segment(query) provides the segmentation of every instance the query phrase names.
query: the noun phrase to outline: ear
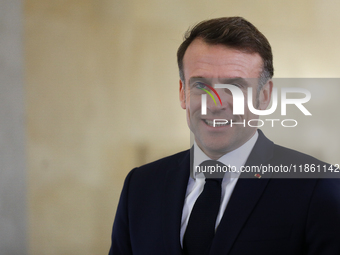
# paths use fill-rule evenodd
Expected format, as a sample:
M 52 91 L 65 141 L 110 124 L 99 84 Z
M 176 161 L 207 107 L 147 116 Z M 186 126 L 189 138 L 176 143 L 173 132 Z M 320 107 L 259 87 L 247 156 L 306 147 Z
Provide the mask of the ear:
M 180 104 L 183 109 L 186 109 L 186 98 L 185 87 L 183 83 L 182 84 L 182 80 L 179 80 L 179 94 Z
M 260 102 L 259 108 L 260 110 L 264 110 L 267 109 L 268 105 L 270 104 L 272 91 L 273 87 L 273 83 L 271 79 L 262 87 L 259 98 Z

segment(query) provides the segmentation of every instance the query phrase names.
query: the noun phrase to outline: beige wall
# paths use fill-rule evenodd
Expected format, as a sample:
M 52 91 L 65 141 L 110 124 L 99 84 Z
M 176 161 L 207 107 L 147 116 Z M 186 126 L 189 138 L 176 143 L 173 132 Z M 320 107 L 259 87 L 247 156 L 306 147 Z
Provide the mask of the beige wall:
M 118 199 L 124 178 L 133 167 L 189 147 L 189 132 L 186 125 L 185 116 L 178 103 L 178 76 L 176 66 L 176 51 L 188 26 L 204 19 L 222 16 L 238 15 L 243 16 L 255 24 L 268 38 L 273 46 L 276 77 L 339 77 L 339 64 L 340 16 L 337 12 L 340 8 L 339 1 L 304 0 L 274 1 L 209 1 L 109 0 L 27 0 L 25 4 L 25 70 L 27 117 L 28 188 L 29 248 L 30 254 L 106 254 L 110 244 L 110 234 Z M 293 138 L 288 145 L 295 147 Z M 311 149 L 308 143 L 304 148 Z M 336 144 L 340 144 L 337 136 Z

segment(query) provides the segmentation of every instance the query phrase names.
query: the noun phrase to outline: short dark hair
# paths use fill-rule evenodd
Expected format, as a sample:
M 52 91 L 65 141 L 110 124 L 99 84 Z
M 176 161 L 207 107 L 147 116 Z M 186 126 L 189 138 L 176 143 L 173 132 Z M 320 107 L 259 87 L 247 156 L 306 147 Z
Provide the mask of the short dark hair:
M 264 85 L 268 79 L 272 78 L 274 73 L 272 52 L 270 44 L 264 35 L 252 24 L 243 18 L 241 17 L 224 17 L 222 18 L 210 19 L 199 23 L 191 29 L 190 29 L 185 33 L 184 40 L 178 49 L 177 54 L 177 59 L 179 70 L 181 80 L 185 83 L 185 80 L 183 66 L 183 59 L 187 49 L 194 39 L 200 38 L 208 44 L 216 45 L 219 44 L 249 53 L 258 53 L 261 57 L 263 61 L 263 69 L 260 76 L 260 85 Z

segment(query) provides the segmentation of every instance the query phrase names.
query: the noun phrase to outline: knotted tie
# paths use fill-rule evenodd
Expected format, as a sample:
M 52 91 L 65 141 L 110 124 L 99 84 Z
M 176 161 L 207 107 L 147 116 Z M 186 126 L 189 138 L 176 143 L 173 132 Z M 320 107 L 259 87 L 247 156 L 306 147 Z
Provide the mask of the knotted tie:
M 183 240 L 183 250 L 186 255 L 204 255 L 208 254 L 213 238 L 215 234 L 215 228 L 216 220 L 219 210 L 221 198 L 221 186 L 222 178 L 206 178 L 204 188 L 202 192 L 196 201 L 194 205 L 191 213 Z M 204 162 L 199 166 L 216 166 L 217 164 L 220 166 L 226 166 L 221 163 L 217 161 L 213 160 L 209 160 Z M 205 175 L 209 177 L 209 172 Z

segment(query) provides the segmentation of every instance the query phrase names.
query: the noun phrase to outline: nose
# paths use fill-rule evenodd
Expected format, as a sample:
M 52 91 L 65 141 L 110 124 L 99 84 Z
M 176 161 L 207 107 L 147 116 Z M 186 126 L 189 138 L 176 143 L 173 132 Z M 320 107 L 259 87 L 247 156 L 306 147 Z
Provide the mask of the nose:
M 224 89 L 215 89 L 215 92 L 211 91 L 211 95 L 208 95 L 207 98 L 207 108 L 212 112 L 214 112 L 224 110 L 228 108 L 230 103 L 230 99 L 232 103 L 232 98 L 226 93 L 225 93 Z

